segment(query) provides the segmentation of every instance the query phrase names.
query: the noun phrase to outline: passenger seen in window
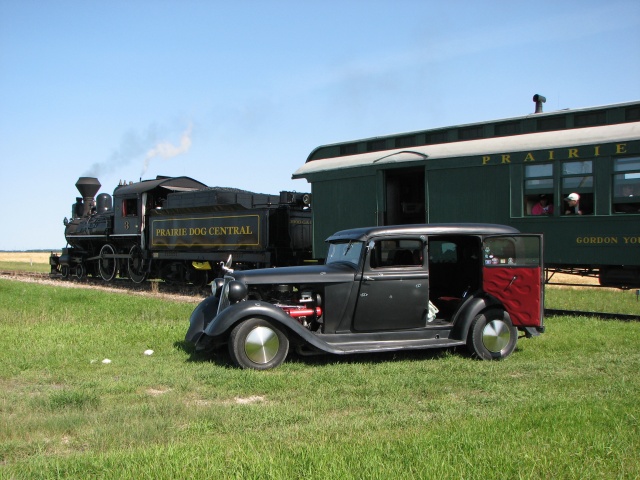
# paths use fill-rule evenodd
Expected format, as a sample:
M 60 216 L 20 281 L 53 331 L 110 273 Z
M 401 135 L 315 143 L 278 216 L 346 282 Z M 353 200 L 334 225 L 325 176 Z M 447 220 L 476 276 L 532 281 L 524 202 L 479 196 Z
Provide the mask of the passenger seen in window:
M 577 193 L 571 193 L 564 199 L 566 204 L 564 215 L 571 215 L 573 214 L 580 215 L 584 214 L 580 207 L 579 200 L 580 202 L 580 195 Z
M 531 211 L 532 215 L 553 215 L 553 204 L 549 202 L 549 197 L 545 194 L 541 194 L 537 203 L 533 206 Z

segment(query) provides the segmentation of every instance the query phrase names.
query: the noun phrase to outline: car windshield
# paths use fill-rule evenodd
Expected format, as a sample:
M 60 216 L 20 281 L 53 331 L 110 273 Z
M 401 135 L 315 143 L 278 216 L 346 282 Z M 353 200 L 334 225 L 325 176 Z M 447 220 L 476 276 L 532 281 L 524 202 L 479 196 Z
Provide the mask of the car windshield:
M 363 247 L 363 242 L 357 241 L 347 241 L 349 242 L 331 243 L 330 245 L 326 262 L 328 264 L 340 262 L 348 262 L 358 267 Z

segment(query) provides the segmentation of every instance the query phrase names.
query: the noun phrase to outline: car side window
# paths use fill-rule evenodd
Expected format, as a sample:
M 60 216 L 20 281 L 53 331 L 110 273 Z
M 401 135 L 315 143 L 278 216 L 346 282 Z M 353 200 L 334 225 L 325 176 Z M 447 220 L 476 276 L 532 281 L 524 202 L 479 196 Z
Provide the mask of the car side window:
M 430 264 L 454 264 L 458 263 L 458 246 L 451 241 L 433 240 L 430 243 L 429 250 Z
M 423 244 L 421 240 L 417 239 L 387 239 L 374 242 L 370 257 L 370 266 L 375 269 L 384 268 L 391 268 L 413 266 L 423 266 Z
M 511 237 L 505 236 L 503 237 L 493 237 L 485 239 L 484 244 L 484 262 L 485 266 L 540 266 L 540 241 L 538 237 L 534 236 Z

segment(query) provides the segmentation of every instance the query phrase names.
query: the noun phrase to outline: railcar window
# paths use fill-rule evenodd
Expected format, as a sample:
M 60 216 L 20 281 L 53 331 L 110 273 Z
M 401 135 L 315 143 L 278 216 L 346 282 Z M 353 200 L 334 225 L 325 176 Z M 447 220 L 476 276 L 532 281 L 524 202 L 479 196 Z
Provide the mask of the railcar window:
M 525 170 L 524 201 L 524 210 L 526 215 L 553 215 L 553 210 L 554 198 L 552 194 L 554 190 L 553 169 L 553 164 L 548 164 L 526 165 Z
M 623 158 L 614 160 L 614 172 L 613 179 L 613 197 L 612 201 L 614 213 L 621 213 L 625 214 L 634 213 L 640 213 L 640 157 L 634 157 L 632 158 Z
M 484 239 L 484 264 L 489 267 L 498 266 L 540 266 L 540 251 L 539 238 L 534 236 L 530 237 L 501 237 Z
M 458 249 L 456 244 L 449 241 L 431 240 L 429 243 L 429 263 L 434 264 L 449 263 L 454 264 L 458 262 Z
M 580 161 L 564 162 L 562 165 L 562 190 L 564 201 L 562 207 L 562 214 L 576 214 L 587 215 L 593 213 L 594 196 L 593 193 L 594 184 L 593 175 L 593 162 L 590 160 L 586 161 Z M 566 199 L 570 196 L 575 194 L 579 197 L 576 204 L 573 204 Z

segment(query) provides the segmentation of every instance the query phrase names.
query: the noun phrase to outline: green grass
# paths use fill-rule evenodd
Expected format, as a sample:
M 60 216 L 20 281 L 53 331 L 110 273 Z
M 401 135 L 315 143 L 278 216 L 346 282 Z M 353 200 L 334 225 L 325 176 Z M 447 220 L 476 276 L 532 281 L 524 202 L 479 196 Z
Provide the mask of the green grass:
M 0 478 L 309 478 L 313 479 L 464 478 L 512 479 L 517 478 L 637 478 L 640 474 L 640 375 L 640 324 L 567 317 L 550 317 L 544 336 L 520 340 L 515 354 L 502 362 L 481 362 L 451 351 L 333 357 L 291 358 L 280 367 L 267 372 L 245 371 L 228 366 L 228 356 L 197 356 L 183 341 L 192 305 L 122 294 L 0 281 Z M 565 290 L 559 290 L 554 302 L 564 301 Z M 150 357 L 142 354 L 147 348 L 155 351 Z
M 617 313 L 635 315 L 640 315 L 640 300 L 636 295 L 636 290 L 625 290 L 606 288 L 576 288 L 553 286 L 547 286 L 545 290 L 545 307 L 553 309 L 571 310 L 589 312 L 596 312 Z

